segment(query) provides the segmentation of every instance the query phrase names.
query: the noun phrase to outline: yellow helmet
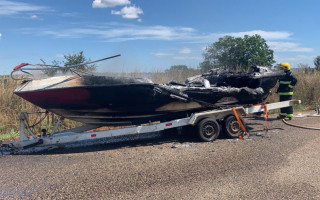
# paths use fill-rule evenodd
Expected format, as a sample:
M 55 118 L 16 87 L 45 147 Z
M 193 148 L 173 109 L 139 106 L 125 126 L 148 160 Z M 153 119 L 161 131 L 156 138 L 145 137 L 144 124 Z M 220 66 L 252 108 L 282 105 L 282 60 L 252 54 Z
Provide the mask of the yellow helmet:
M 286 71 L 289 70 L 290 70 L 290 64 L 288 63 L 281 63 L 281 68 Z

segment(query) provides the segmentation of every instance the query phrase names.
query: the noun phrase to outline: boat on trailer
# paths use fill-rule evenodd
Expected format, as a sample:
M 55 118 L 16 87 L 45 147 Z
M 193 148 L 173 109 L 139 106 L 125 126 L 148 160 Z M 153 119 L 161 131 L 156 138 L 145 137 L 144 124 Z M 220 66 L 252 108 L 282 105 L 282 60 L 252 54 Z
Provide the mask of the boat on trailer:
M 254 66 L 252 73 L 235 73 L 224 70 L 216 69 L 212 70 L 208 73 L 188 78 L 185 83 L 180 83 L 173 81 L 166 84 L 157 84 L 146 78 L 136 78 L 107 76 L 76 73 L 72 75 L 67 75 L 38 79 L 31 78 L 30 76 L 22 79 L 22 83 L 13 93 L 32 103 L 48 111 L 72 120 L 78 121 L 85 124 L 106 126 L 111 125 L 136 125 L 153 121 L 166 121 L 189 116 L 193 113 L 203 111 L 210 109 L 220 109 L 232 105 L 249 105 L 263 102 L 269 94 L 269 90 L 274 87 L 279 79 L 285 75 L 283 71 L 278 71 L 274 72 L 265 67 Z M 11 74 L 14 79 L 18 79 L 13 75 L 17 72 L 26 72 L 30 74 L 27 70 L 68 69 L 73 71 L 78 66 L 96 62 L 119 56 L 119 55 L 114 56 L 82 64 L 65 67 L 46 65 L 33 65 L 26 63 L 16 66 Z M 29 65 L 36 67 L 33 68 L 24 68 Z
M 85 125 L 59 132 L 55 132 L 63 119 L 59 120 L 54 129 L 49 133 L 44 133 L 41 135 L 37 135 L 30 130 L 28 123 L 26 123 L 28 116 L 26 113 L 22 113 L 19 117 L 20 123 L 20 139 L 16 141 L 11 141 L 3 143 L 0 140 L 0 156 L 9 154 L 30 153 L 40 151 L 49 150 L 57 148 L 80 147 L 97 144 L 106 143 L 105 139 L 111 139 L 116 137 L 143 134 L 164 131 L 170 129 L 179 128 L 185 131 L 192 129 L 192 134 L 197 134 L 200 140 L 204 142 L 210 142 L 218 138 L 221 132 L 224 132 L 229 138 L 244 138 L 249 136 L 246 130 L 243 119 L 240 116 L 256 113 L 265 113 L 265 121 L 267 118 L 267 111 L 295 105 L 302 102 L 299 100 L 290 100 L 276 103 L 253 105 L 244 107 L 242 106 L 218 110 L 209 110 L 193 113 L 191 116 L 158 123 L 151 123 L 138 126 L 134 126 L 109 130 L 96 131 L 98 130 L 88 131 L 99 127 L 96 125 Z M 103 138 L 103 141 L 98 140 Z M 266 125 L 266 131 L 268 130 Z

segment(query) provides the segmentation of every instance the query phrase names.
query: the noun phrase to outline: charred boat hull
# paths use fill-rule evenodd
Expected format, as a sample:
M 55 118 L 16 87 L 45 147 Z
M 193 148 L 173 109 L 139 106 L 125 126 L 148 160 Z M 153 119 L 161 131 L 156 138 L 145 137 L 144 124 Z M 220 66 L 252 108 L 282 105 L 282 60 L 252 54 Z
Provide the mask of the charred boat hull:
M 14 91 L 14 93 L 37 106 L 64 117 L 87 124 L 114 125 L 126 125 L 144 123 L 151 121 L 158 120 L 162 121 L 177 116 L 185 116 L 188 111 L 203 108 L 198 102 L 183 102 L 171 97 L 167 92 L 162 92 L 158 85 L 144 79 L 137 79 L 89 76 L 80 77 L 76 76 L 64 76 L 45 79 L 28 81 L 24 83 Z
M 205 87 L 201 85 L 197 85 L 193 82 L 186 84 L 170 84 L 161 85 L 152 83 L 149 79 L 118 77 L 114 77 L 87 75 L 80 76 L 76 75 L 55 77 L 37 80 L 25 80 L 14 92 L 14 93 L 35 105 L 66 118 L 87 124 L 104 125 L 133 125 L 155 121 L 164 121 L 186 116 L 194 112 L 209 109 L 218 108 L 222 105 L 239 104 L 253 104 L 263 102 L 269 93 L 269 89 L 273 87 L 281 76 L 270 73 L 265 76 L 261 73 L 249 78 L 255 85 L 243 85 L 243 87 L 237 87 L 225 81 L 228 77 L 225 77 L 223 81 L 214 82 L 214 76 L 211 77 L 213 84 Z M 204 80 L 210 79 L 210 77 L 202 76 L 197 82 Z M 235 80 L 229 77 L 230 82 Z

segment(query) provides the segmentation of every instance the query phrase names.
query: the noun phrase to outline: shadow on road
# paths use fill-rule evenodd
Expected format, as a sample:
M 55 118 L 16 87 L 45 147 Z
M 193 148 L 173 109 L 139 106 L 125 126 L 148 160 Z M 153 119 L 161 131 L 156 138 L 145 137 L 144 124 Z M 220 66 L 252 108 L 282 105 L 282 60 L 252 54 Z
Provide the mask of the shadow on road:
M 30 155 L 40 155 L 61 154 L 80 153 L 101 151 L 118 149 L 125 148 L 130 148 L 142 146 L 155 146 L 164 144 L 169 143 L 198 143 L 197 139 L 192 137 L 187 137 L 175 130 L 174 130 L 169 133 L 149 133 L 133 136 L 121 136 L 114 139 L 107 139 L 94 141 L 79 145 L 75 144 L 73 148 L 72 144 L 71 147 L 54 149 L 49 151 L 41 151 L 33 153 L 30 153 Z

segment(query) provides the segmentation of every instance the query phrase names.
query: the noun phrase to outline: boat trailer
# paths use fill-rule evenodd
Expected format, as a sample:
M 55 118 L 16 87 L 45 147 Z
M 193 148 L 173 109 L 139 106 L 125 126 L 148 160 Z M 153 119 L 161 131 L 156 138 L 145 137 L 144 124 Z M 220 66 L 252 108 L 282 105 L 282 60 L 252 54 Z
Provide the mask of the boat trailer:
M 51 133 L 38 136 L 31 131 L 26 124 L 27 114 L 23 113 L 19 116 L 20 124 L 20 139 L 16 141 L 12 141 L 3 143 L 0 140 L 0 152 L 8 152 L 12 154 L 18 153 L 23 150 L 28 149 L 28 152 L 35 152 L 40 150 L 63 147 L 63 145 L 82 141 L 96 140 L 99 139 L 116 137 L 120 136 L 141 134 L 146 133 L 157 132 L 169 129 L 181 127 L 190 128 L 194 127 L 201 141 L 209 142 L 210 141 L 214 141 L 219 135 L 221 131 L 220 126 L 228 136 L 232 138 L 244 137 L 247 133 L 245 128 L 243 119 L 239 116 L 245 116 L 249 114 L 260 113 L 264 113 L 266 121 L 268 112 L 268 111 L 285 107 L 292 106 L 296 104 L 300 104 L 301 100 L 291 100 L 281 102 L 266 104 L 262 104 L 247 106 L 240 106 L 218 110 L 210 110 L 193 113 L 191 116 L 160 123 L 151 123 L 144 125 L 100 131 L 89 131 L 100 127 L 102 126 L 90 125 L 84 125 L 79 127 L 57 132 L 56 131 L 63 119 L 62 116 L 53 129 Z

